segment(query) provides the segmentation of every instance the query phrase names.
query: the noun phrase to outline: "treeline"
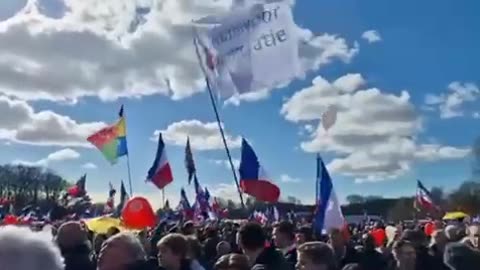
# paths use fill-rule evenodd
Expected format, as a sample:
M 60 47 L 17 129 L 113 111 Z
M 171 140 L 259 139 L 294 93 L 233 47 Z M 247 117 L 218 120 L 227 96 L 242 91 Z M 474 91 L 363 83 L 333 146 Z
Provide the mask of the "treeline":
M 47 198 L 48 199 L 58 198 L 59 194 L 70 184 L 54 171 L 45 168 L 19 165 L 0 165 L 0 199 L 13 201 L 16 209 L 21 208 L 29 204 L 43 204 Z

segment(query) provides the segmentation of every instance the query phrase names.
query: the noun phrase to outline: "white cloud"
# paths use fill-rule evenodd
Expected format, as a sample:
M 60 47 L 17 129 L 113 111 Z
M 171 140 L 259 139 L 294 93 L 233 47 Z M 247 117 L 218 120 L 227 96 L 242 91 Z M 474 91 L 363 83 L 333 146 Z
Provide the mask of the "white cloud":
M 240 203 L 239 194 L 235 184 L 233 182 L 232 184 L 228 183 L 220 183 L 211 186 L 207 186 L 207 187 L 209 191 L 212 196 L 221 198 L 227 200 L 231 200 L 237 203 Z M 245 195 L 244 198 L 245 200 Z
M 370 43 L 373 43 L 382 41 L 382 39 L 378 31 L 376 30 L 369 30 L 362 33 L 362 38 L 366 40 Z
M 472 115 L 472 117 L 476 119 L 480 119 L 480 112 L 474 112 Z
M 204 84 L 197 62 L 192 44 L 191 20 L 214 14 L 220 14 L 230 9 L 233 0 L 205 1 L 179 0 L 149 1 L 141 4 L 150 8 L 150 12 L 143 17 L 144 23 L 131 32 L 132 23 L 136 18 L 136 7 L 141 2 L 128 0 L 105 1 L 91 0 L 75 0 L 65 1 L 65 11 L 56 18 L 50 18 L 41 13 L 50 14 L 52 10 L 45 11 L 45 5 L 37 5 L 37 0 L 30 0 L 30 4 L 14 17 L 0 23 L 0 92 L 26 100 L 37 100 L 42 99 L 75 102 L 81 97 L 96 96 L 104 100 L 111 100 L 121 97 L 137 97 L 155 94 L 167 95 L 175 99 L 188 97 L 203 90 Z M 349 47 L 345 39 L 331 34 L 314 35 L 307 29 L 299 29 L 301 34 L 299 51 L 304 70 L 312 70 L 337 59 L 347 62 L 358 52 L 358 46 Z M 166 77 L 171 83 L 171 90 L 166 83 Z
M 464 115 L 464 110 L 461 106 L 465 104 L 464 103 L 476 101 L 480 96 L 480 91 L 477 85 L 470 83 L 463 83 L 455 81 L 448 85 L 448 93 L 443 93 L 439 95 L 429 94 L 425 95 L 425 103 L 430 106 L 437 106 L 440 113 L 440 118 L 445 119 L 459 117 Z
M 231 166 L 229 161 L 225 159 L 226 160 L 209 160 L 216 165 L 223 166 L 229 170 L 231 170 Z M 233 164 L 235 169 L 238 170 L 240 164 L 240 160 L 238 159 L 232 159 Z
M 97 169 L 97 165 L 93 163 L 89 162 L 84 164 L 83 163 L 82 168 L 87 169 Z
M 161 132 L 164 140 L 167 143 L 180 146 L 185 146 L 187 138 L 188 136 L 190 138 L 190 142 L 192 149 L 201 150 L 215 150 L 224 148 L 223 142 L 219 130 L 217 122 L 209 122 L 205 123 L 198 120 L 183 120 L 170 124 L 166 129 L 155 131 L 153 140 L 157 141 L 158 133 Z M 225 134 L 227 142 L 229 148 L 237 148 L 241 146 L 241 137 L 237 136 L 233 136 L 227 133 Z
M 301 179 L 289 176 L 288 174 L 282 174 L 280 177 L 280 181 L 284 183 L 300 183 L 301 181 Z
M 70 160 L 75 160 L 79 158 L 80 154 L 76 151 L 72 149 L 68 148 L 67 148 L 49 154 L 46 158 L 41 159 L 37 161 L 30 161 L 16 160 L 11 163 L 16 164 L 21 164 L 31 166 L 44 166 L 46 167 L 53 163 Z
M 36 112 L 27 102 L 8 98 L 4 96 L 0 96 L 0 114 L 9 117 L 0 117 L 0 140 L 26 144 L 39 145 L 74 146 L 90 147 L 86 140 L 87 137 L 105 125 L 106 124 L 101 122 L 79 123 L 67 116 L 60 115 L 51 111 L 42 111 Z
M 468 148 L 458 148 L 436 144 L 422 144 L 417 141 L 416 136 L 422 129 L 422 122 L 410 100 L 409 92 L 403 91 L 398 95 L 386 93 L 376 88 L 359 89 L 366 83 L 361 74 L 348 74 L 331 83 L 319 76 L 313 80 L 313 85 L 297 92 L 283 104 L 281 112 L 287 120 L 294 122 L 307 122 L 320 121 L 322 112 L 330 105 L 334 105 L 338 109 L 337 120 L 336 124 L 326 134 L 320 123 L 308 140 L 301 143 L 301 148 L 307 152 L 330 152 L 337 155 L 327 166 L 334 172 L 353 177 L 360 181 L 370 181 L 394 178 L 409 171 L 412 163 L 416 161 L 434 161 L 443 159 L 460 158 L 465 157 L 469 152 Z

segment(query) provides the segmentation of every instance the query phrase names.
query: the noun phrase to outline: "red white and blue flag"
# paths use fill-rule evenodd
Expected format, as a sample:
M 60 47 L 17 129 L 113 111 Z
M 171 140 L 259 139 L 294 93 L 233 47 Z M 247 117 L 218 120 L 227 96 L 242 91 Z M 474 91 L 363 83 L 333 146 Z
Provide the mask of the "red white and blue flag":
M 252 196 L 261 201 L 270 202 L 277 202 L 280 195 L 280 188 L 272 182 L 260 164 L 256 154 L 252 148 L 245 139 L 242 139 L 241 160 L 239 169 L 240 177 L 240 184 L 243 192 Z
M 163 141 L 161 132 L 159 135 L 158 147 L 155 159 L 152 166 L 148 171 L 147 180 L 153 183 L 157 188 L 162 189 L 173 181 L 173 177 L 171 169 L 166 153 L 165 149 L 165 145 Z
M 345 220 L 337 197 L 333 185 L 332 180 L 327 169 L 320 156 L 321 155 L 317 155 L 317 164 L 316 195 L 317 209 L 315 215 L 315 230 L 318 232 L 324 232 L 334 228 L 342 230 L 345 226 Z
M 421 181 L 417 180 L 417 188 L 415 201 L 414 205 L 417 210 L 421 210 L 419 209 L 422 208 L 428 210 L 439 210 L 439 208 L 434 202 L 430 193 L 425 187 L 422 183 Z

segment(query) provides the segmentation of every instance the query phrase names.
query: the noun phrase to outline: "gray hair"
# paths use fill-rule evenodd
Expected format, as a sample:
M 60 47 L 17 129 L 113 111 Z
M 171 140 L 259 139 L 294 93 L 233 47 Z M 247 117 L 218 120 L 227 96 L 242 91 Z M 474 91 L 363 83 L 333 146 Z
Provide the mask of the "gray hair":
M 2 269 L 15 270 L 64 270 L 64 262 L 59 249 L 52 240 L 51 234 L 42 232 L 32 232 L 30 229 L 23 227 L 10 226 L 0 227 L 0 256 L 0 265 Z
M 135 261 L 136 260 L 145 260 L 146 258 L 146 253 L 142 244 L 138 238 L 133 234 L 128 232 L 121 232 L 111 237 L 103 243 L 104 248 L 108 248 L 109 243 L 115 242 L 119 241 L 124 243 L 126 248 L 128 249 L 129 253 Z

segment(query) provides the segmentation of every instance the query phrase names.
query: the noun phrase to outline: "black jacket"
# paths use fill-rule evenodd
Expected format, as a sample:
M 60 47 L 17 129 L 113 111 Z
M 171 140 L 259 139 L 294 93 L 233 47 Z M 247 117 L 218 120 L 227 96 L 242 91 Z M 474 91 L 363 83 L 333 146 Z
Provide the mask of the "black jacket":
M 270 247 L 264 249 L 257 258 L 253 267 L 252 266 L 252 270 L 289 270 L 288 265 L 285 260 L 281 253 L 274 248 Z
M 297 250 L 298 249 L 294 248 L 292 249 L 291 249 L 286 253 L 284 255 L 285 260 L 288 265 L 288 269 L 294 270 L 297 262 Z

